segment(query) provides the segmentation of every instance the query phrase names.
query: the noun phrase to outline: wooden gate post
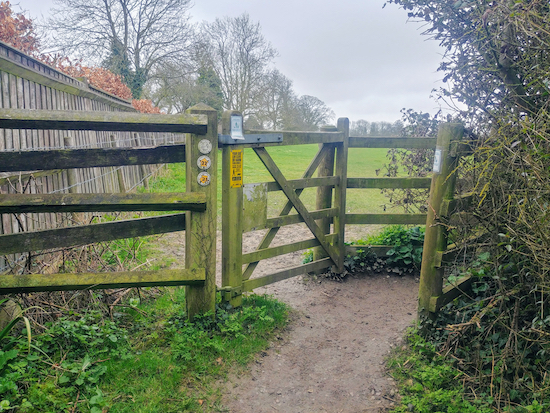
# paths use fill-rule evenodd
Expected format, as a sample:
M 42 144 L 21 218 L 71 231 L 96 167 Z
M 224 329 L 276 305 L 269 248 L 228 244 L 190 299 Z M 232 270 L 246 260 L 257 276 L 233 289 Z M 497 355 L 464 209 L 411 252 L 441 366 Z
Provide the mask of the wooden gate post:
M 239 307 L 242 303 L 242 245 L 243 223 L 243 182 L 242 169 L 244 162 L 244 149 L 242 145 L 232 145 L 223 145 L 222 154 L 222 270 L 222 286 L 225 290 L 223 299 L 234 307 Z M 240 115 L 240 112 L 227 110 L 222 117 L 222 135 L 230 135 L 230 129 L 231 115 Z M 241 179 L 237 179 L 239 172 L 239 163 L 240 167 Z
M 204 114 L 208 117 L 207 135 L 200 135 L 188 134 L 186 140 L 186 192 L 200 192 L 206 194 L 207 209 L 203 212 L 196 212 L 190 211 L 186 212 L 185 251 L 186 269 L 205 268 L 205 286 L 186 286 L 186 298 L 188 318 L 192 319 L 195 315 L 209 311 L 215 311 L 216 283 L 216 241 L 217 219 L 217 159 L 218 153 L 217 112 L 212 108 L 204 104 L 198 104 L 185 111 L 189 114 Z M 210 158 L 210 168 L 200 168 L 198 164 L 199 158 L 204 156 Z M 198 183 L 202 176 L 202 184 Z M 210 151 L 205 150 L 210 145 Z M 203 141 L 208 141 L 209 145 Z
M 322 144 L 318 144 L 320 149 L 324 146 L 328 146 L 330 148 L 324 159 L 319 165 L 317 175 L 319 177 L 326 177 L 334 175 L 335 147 L 335 144 L 328 143 Z M 316 209 L 318 210 L 332 207 L 332 199 L 333 189 L 329 186 L 322 186 L 317 188 L 316 203 Z M 317 223 L 325 235 L 330 233 L 331 218 L 324 218 L 317 221 Z M 328 257 L 328 255 L 322 247 L 315 247 L 313 250 L 313 260 L 316 261 Z M 337 128 L 334 126 L 321 126 L 321 132 L 338 132 Z M 321 273 L 326 270 L 319 270 L 318 273 Z
M 437 138 L 432 179 L 428 204 L 428 208 L 420 278 L 418 315 L 420 320 L 426 317 L 434 318 L 435 314 L 428 312 L 431 296 L 440 296 L 442 292 L 444 269 L 436 265 L 436 256 L 438 251 L 445 251 L 447 244 L 447 231 L 445 226 L 440 223 L 440 209 L 444 199 L 452 199 L 456 181 L 456 170 L 459 156 L 450 154 L 451 141 L 460 140 L 463 135 L 463 125 L 450 123 L 440 124 Z
M 343 142 L 336 144 L 336 160 L 335 173 L 339 178 L 339 182 L 335 189 L 335 205 L 338 209 L 338 213 L 334 218 L 334 232 L 336 236 L 335 246 L 338 251 L 338 260 L 336 271 L 341 274 L 344 270 L 344 263 L 346 254 L 345 237 L 346 211 L 347 178 L 348 166 L 349 127 L 349 118 L 339 118 L 337 122 L 337 127 L 338 131 L 344 134 Z

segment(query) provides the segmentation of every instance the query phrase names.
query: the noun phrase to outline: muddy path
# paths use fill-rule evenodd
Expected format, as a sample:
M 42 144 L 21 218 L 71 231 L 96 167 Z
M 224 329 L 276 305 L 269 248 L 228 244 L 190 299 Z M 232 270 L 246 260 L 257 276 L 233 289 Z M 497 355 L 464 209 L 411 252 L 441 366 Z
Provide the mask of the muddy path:
M 333 413 L 384 412 L 393 405 L 396 390 L 391 379 L 385 372 L 384 361 L 393 346 L 399 344 L 404 331 L 415 320 L 418 280 L 411 276 L 379 275 L 361 274 L 339 282 L 320 277 L 301 276 L 258 289 L 254 292 L 270 294 L 293 307 L 291 321 L 286 330 L 279 335 L 270 348 L 258 355 L 246 373 L 230 378 L 223 386 L 223 411 L 235 413 L 267 413 L 275 412 L 298 413 L 322 412 Z M 260 264 L 254 276 L 259 276 L 284 268 L 298 265 L 302 258 L 300 252 L 272 259 Z M 180 260 L 183 256 L 183 234 L 173 233 L 159 239 L 162 250 Z M 304 226 L 285 227 L 273 244 L 293 242 L 310 237 Z M 243 248 L 247 252 L 258 244 L 261 232 L 244 237 Z M 358 238 L 361 234 L 351 232 L 350 237 Z

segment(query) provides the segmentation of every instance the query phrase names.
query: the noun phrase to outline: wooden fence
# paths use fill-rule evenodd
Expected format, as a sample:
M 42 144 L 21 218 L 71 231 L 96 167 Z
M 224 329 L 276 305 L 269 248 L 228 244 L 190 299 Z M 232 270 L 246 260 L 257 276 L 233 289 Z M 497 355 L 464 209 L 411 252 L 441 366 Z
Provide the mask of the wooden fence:
M 83 245 L 95 242 L 175 231 L 186 230 L 186 269 L 93 274 L 5 275 L 0 283 L 0 293 L 148 285 L 188 285 L 187 300 L 190 315 L 214 309 L 215 299 L 216 248 L 217 146 L 222 149 L 222 297 L 236 307 L 240 305 L 243 292 L 305 273 L 330 268 L 341 273 L 344 269 L 344 258 L 350 250 L 344 245 L 345 226 L 351 224 L 427 224 L 419 297 L 421 310 L 433 312 L 459 292 L 462 284 L 443 291 L 443 272 L 441 264 L 446 256 L 447 241 L 445 219 L 463 200 L 452 200 L 460 145 L 454 141 L 463 136 L 460 125 L 442 125 L 438 138 L 364 137 L 349 137 L 349 120 L 340 118 L 336 128 L 315 132 L 277 132 L 268 137 L 257 134 L 245 135 L 243 140 L 228 142 L 229 122 L 235 112 L 225 112 L 222 121 L 222 135 L 218 137 L 216 111 L 199 104 L 180 117 L 107 112 L 49 111 L 34 111 L 15 109 L 0 109 L 0 125 L 6 129 L 33 131 L 70 130 L 188 133 L 186 145 L 158 146 L 149 148 L 65 149 L 0 152 L 0 172 L 10 173 L 28 170 L 65 170 L 89 168 L 108 168 L 130 165 L 134 166 L 186 161 L 186 194 L 95 194 L 73 193 L 28 194 L 12 193 L 0 195 L 0 214 L 33 213 L 37 214 L 90 211 L 188 211 L 186 215 L 178 214 L 66 228 L 0 235 L 0 255 Z M 349 148 L 435 148 L 434 172 L 432 178 L 347 177 L 347 161 Z M 431 192 L 427 214 L 355 214 L 346 212 L 347 188 L 429 188 Z M 287 180 L 268 152 L 269 146 L 319 144 L 319 151 L 299 179 Z M 255 278 L 251 276 L 260 261 L 313 247 L 317 248 L 313 262 Z M 275 181 L 243 186 L 242 156 L 244 148 L 252 148 Z M 302 222 L 310 229 L 313 238 L 271 248 L 271 243 L 281 227 Z M 243 255 L 242 234 L 253 229 L 268 229 L 255 251 Z M 288 200 L 277 216 L 267 218 L 267 193 L 271 191 L 282 191 Z M 300 198 L 304 188 L 318 187 L 315 211 L 308 210 Z
M 150 148 L 58 149 L 43 151 L 0 152 L 0 171 L 9 173 L 24 170 L 60 170 L 185 162 L 187 176 L 196 179 L 187 179 L 187 192 L 164 194 L 94 193 L 0 194 L 0 214 L 136 211 L 189 211 L 185 214 L 173 214 L 88 225 L 6 234 L 0 236 L 0 255 L 14 254 L 22 252 L 79 246 L 97 242 L 176 231 L 186 230 L 186 270 L 142 271 L 106 273 L 15 274 L 3 275 L 0 284 L 0 294 L 58 290 L 68 290 L 160 285 L 188 285 L 188 311 L 190 315 L 214 309 L 215 289 L 215 254 L 213 262 L 210 251 L 215 250 L 216 198 L 215 173 L 210 185 L 200 185 L 196 178 L 201 171 L 197 165 L 199 140 L 206 141 L 215 148 L 217 141 L 216 112 L 207 107 L 198 106 L 189 110 L 187 115 L 147 115 L 132 113 L 57 111 L 33 111 L 13 109 L 0 109 L 0 125 L 6 128 L 21 130 L 45 130 L 146 131 L 176 133 L 188 133 L 188 145 L 160 146 Z M 216 170 L 217 154 L 215 149 L 211 155 L 211 167 Z
M 125 112 L 136 112 L 130 102 L 104 92 L 89 85 L 85 82 L 71 77 L 5 44 L 0 42 L 0 109 L 23 109 L 57 111 L 80 111 L 88 113 L 96 111 Z M 38 168 L 40 160 L 29 166 L 30 170 L 0 173 L 0 194 L 28 193 L 32 194 L 77 193 L 113 193 L 130 191 L 139 185 L 146 184 L 148 177 L 160 166 L 152 165 L 82 168 L 71 170 Z M 182 134 L 136 131 L 110 131 L 42 129 L 13 129 L 0 125 L 0 152 L 9 153 L 32 150 L 43 151 L 69 148 L 82 149 L 86 148 L 143 147 L 183 142 Z M 0 223 L 0 234 L 7 234 L 66 226 L 68 219 L 67 214 L 42 213 L 21 215 L 3 214 Z M 9 268 L 26 256 L 17 254 L 10 257 L 0 258 L 0 270 Z

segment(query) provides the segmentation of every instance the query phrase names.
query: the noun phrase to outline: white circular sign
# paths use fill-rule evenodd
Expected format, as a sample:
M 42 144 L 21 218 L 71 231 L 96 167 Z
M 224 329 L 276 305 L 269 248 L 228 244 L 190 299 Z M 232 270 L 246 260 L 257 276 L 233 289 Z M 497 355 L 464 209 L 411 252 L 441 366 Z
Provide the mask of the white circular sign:
M 198 146 L 199 151 L 203 154 L 207 154 L 211 152 L 212 148 L 212 144 L 209 140 L 205 139 L 203 139 L 199 141 Z
M 197 166 L 200 168 L 198 169 L 207 170 L 211 167 L 211 160 L 208 156 L 204 155 L 203 155 L 199 157 L 197 161 Z
M 199 185 L 203 186 L 207 186 L 210 184 L 211 178 L 209 173 L 207 172 L 202 172 L 198 174 L 197 181 Z

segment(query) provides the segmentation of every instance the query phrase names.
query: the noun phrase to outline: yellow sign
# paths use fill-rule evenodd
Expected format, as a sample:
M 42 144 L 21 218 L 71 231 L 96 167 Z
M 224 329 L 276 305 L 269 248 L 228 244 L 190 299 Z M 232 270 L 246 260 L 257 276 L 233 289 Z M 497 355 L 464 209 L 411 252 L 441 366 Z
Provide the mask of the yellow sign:
M 230 183 L 230 188 L 237 188 L 242 187 L 243 183 L 243 150 L 242 149 L 238 150 L 232 150 L 230 153 L 231 162 Z

